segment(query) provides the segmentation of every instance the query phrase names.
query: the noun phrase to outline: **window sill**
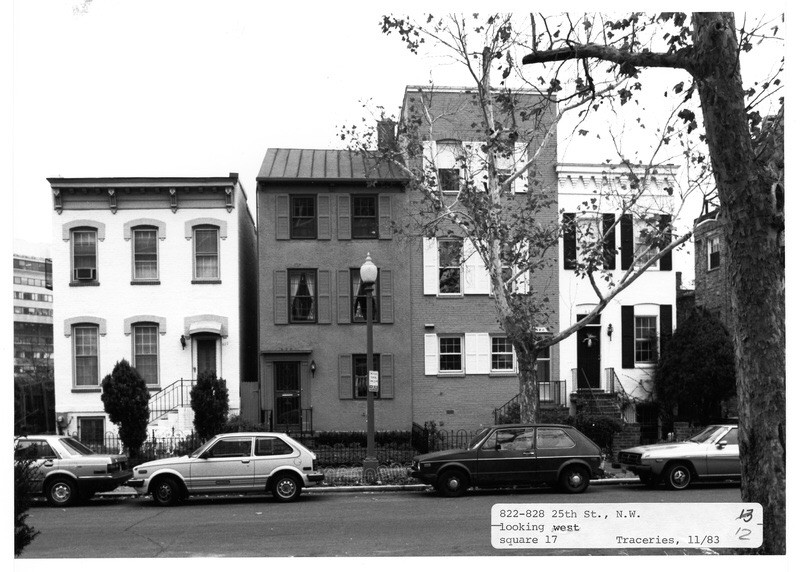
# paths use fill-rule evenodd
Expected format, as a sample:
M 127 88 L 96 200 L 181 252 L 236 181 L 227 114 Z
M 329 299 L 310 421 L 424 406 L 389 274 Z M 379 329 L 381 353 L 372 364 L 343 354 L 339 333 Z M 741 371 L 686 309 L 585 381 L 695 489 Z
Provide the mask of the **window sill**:
M 72 393 L 97 393 L 101 392 L 101 387 L 97 386 L 98 387 L 73 387 L 71 390 Z
M 436 296 L 438 298 L 462 298 L 464 297 L 464 293 L 437 293 Z
M 657 367 L 657 363 L 653 362 L 635 362 L 634 367 L 638 369 L 653 369 Z
M 512 376 L 515 377 L 519 376 L 517 371 L 509 370 L 506 371 L 491 371 L 488 375 L 491 377 L 508 377 Z
M 713 268 L 709 268 L 708 267 L 707 272 L 714 272 L 720 270 L 720 266 L 718 266 Z
M 70 287 L 85 287 L 98 286 L 100 285 L 99 281 L 94 280 L 90 281 L 71 281 L 69 284 Z
M 190 282 L 193 284 L 220 284 L 222 283 L 221 279 L 212 279 L 204 280 L 198 279 L 194 279 Z
M 132 285 L 159 285 L 161 284 L 160 280 L 133 280 L 129 283 Z
M 289 320 L 288 325 L 316 325 L 319 323 L 316 321 L 312 321 L 294 322 L 290 321 Z
M 465 378 L 466 374 L 463 372 L 455 372 L 451 373 L 445 372 L 440 372 L 436 374 L 437 378 Z

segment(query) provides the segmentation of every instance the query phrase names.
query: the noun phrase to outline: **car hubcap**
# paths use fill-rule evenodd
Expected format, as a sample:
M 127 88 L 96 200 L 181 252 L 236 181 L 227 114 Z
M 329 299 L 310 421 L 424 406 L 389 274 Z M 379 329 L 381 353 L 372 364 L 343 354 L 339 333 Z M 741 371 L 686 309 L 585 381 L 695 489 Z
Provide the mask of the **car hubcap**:
M 673 481 L 676 486 L 684 486 L 688 479 L 688 475 L 685 470 L 681 469 L 677 469 L 673 474 Z
M 460 480 L 456 477 L 452 477 L 447 481 L 447 485 L 449 489 L 454 491 L 459 489 L 460 485 Z
M 583 481 L 583 478 L 581 474 L 576 472 L 571 475 L 569 479 L 569 482 L 572 487 L 577 488 L 581 486 Z
M 60 483 L 53 487 L 52 491 L 52 495 L 54 499 L 58 502 L 63 502 L 67 501 L 70 497 L 70 488 L 64 484 Z
M 285 479 L 280 482 L 277 488 L 278 492 L 282 497 L 289 498 L 295 493 L 296 487 L 295 483 L 290 479 Z
M 169 485 L 163 484 L 159 486 L 157 493 L 160 500 L 165 502 L 170 500 L 172 496 L 172 489 Z

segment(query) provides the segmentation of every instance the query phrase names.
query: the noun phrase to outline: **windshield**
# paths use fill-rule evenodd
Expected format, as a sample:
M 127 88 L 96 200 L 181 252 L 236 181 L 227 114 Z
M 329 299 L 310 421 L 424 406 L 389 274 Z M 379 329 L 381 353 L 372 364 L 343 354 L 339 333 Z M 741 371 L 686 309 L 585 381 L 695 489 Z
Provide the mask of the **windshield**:
M 475 449 L 487 434 L 491 428 L 487 427 L 478 431 L 471 441 L 469 443 L 467 447 L 468 450 Z
M 92 455 L 96 453 L 83 444 L 75 439 L 71 438 L 64 438 L 59 440 L 65 448 L 72 454 L 85 455 Z
M 694 436 L 687 440 L 691 442 L 701 443 L 706 441 L 710 439 L 720 428 L 721 426 L 713 425 L 707 427 L 702 431 Z

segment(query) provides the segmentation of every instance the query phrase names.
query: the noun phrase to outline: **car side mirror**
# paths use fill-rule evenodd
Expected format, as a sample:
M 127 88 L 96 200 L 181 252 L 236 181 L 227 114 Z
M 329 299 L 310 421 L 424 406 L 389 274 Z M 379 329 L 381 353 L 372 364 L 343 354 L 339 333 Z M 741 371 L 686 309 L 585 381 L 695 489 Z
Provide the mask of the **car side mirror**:
M 722 440 L 717 443 L 717 449 L 721 449 L 723 448 L 727 445 L 727 441 L 726 440 Z

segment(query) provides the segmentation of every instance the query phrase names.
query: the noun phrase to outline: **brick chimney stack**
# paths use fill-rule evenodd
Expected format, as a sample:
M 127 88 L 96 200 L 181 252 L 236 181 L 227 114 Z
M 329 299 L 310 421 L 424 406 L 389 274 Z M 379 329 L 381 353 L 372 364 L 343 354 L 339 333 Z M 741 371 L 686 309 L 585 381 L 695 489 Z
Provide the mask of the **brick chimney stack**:
M 392 150 L 396 148 L 396 135 L 395 133 L 396 125 L 395 121 L 388 119 L 382 119 L 377 121 L 377 128 L 378 150 L 381 151 Z

